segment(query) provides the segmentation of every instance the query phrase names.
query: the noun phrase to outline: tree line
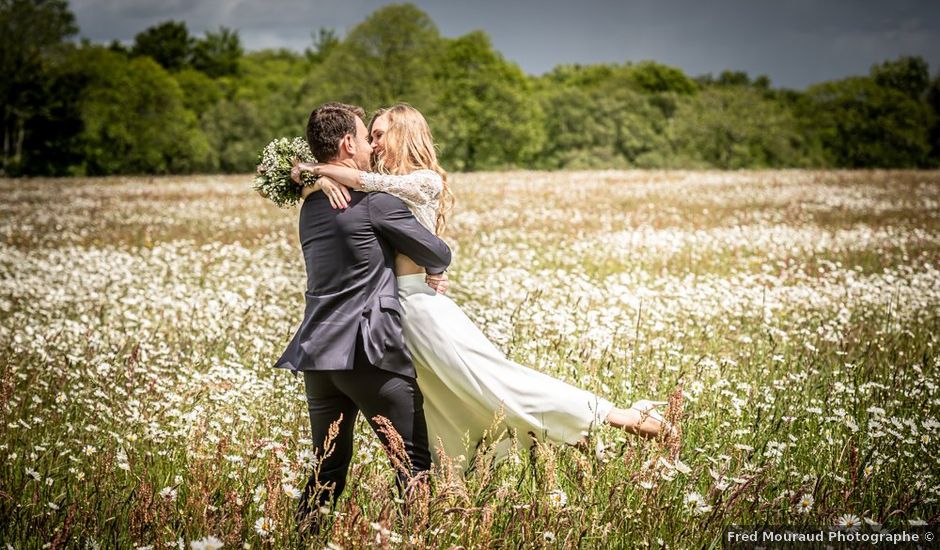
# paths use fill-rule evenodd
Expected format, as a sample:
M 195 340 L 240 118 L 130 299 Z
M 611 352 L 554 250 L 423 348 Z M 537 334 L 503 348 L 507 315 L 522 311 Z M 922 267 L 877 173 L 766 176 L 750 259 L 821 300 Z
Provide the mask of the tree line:
M 168 21 L 139 32 L 131 46 L 73 41 L 79 30 L 66 0 L 0 0 L 0 25 L 3 114 L 3 175 L 69 176 L 80 175 L 246 172 L 253 170 L 259 150 L 273 137 L 301 135 L 309 109 L 332 99 L 362 105 L 368 110 L 406 100 L 426 114 L 439 144 L 442 164 L 449 170 L 599 168 L 932 168 L 940 166 L 940 73 L 932 78 L 924 58 L 909 55 L 871 66 L 870 74 L 815 84 L 802 91 L 773 88 L 768 78 L 734 71 L 692 78 L 676 68 L 651 61 L 618 64 L 560 65 L 546 74 L 531 77 L 496 51 L 484 31 L 453 38 L 443 37 L 429 16 L 410 3 L 381 7 L 342 38 L 327 28 L 313 34 L 307 51 L 271 50 L 244 52 L 238 31 L 221 27 L 196 38 L 182 22 Z

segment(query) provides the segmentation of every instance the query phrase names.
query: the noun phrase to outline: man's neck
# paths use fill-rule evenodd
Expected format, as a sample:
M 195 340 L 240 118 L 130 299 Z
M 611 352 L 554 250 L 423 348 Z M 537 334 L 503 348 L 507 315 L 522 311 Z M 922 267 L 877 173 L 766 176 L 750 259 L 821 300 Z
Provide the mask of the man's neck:
M 355 162 L 353 158 L 348 158 L 343 160 L 335 160 L 327 162 L 326 164 L 337 166 L 345 167 L 355 169 L 359 169 Z

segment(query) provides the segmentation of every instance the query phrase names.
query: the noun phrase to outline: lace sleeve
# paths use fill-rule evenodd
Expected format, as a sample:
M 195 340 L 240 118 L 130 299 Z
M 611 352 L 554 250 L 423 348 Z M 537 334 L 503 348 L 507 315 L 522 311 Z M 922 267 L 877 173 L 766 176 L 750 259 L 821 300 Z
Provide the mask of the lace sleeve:
M 395 175 L 366 172 L 360 172 L 360 181 L 363 191 L 370 192 L 385 192 L 398 197 L 407 203 L 411 203 L 415 205 L 425 205 L 438 198 L 443 188 L 443 181 L 439 174 L 431 170 L 419 170 L 406 175 Z

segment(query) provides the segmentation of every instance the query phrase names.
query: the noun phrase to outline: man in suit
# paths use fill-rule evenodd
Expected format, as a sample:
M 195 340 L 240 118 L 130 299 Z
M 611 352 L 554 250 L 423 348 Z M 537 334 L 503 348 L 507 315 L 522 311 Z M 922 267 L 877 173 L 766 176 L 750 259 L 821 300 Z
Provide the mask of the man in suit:
M 358 411 L 362 411 L 388 451 L 390 442 L 375 420 L 379 416 L 386 418 L 402 438 L 409 468 L 399 468 L 399 488 L 404 489 L 410 481 L 423 478 L 431 463 L 421 394 L 410 355 L 404 345 L 396 277 L 393 270 L 395 251 L 405 254 L 432 274 L 442 274 L 452 260 L 449 247 L 417 221 L 401 200 L 385 193 L 362 193 L 353 191 L 347 208 L 334 210 L 324 193 L 312 193 L 304 202 L 300 212 L 299 233 L 307 270 L 306 310 L 303 322 L 275 367 L 303 372 L 313 440 L 315 466 L 302 495 L 298 510 L 298 522 L 315 524 L 318 507 L 342 493 L 353 452 L 353 431 Z M 369 171 L 371 150 L 361 108 L 331 102 L 312 111 L 305 133 L 313 154 L 320 161 Z M 333 423 L 339 427 L 331 441 L 326 441 Z

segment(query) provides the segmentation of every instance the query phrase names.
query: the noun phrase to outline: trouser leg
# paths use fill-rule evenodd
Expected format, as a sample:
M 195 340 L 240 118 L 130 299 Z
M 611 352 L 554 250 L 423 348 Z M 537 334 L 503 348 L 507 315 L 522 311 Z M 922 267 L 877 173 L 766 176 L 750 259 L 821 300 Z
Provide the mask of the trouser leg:
M 314 459 L 314 468 L 301 495 L 297 517 L 299 524 L 315 522 L 319 507 L 331 500 L 335 501 L 345 489 L 347 472 L 353 455 L 353 435 L 358 409 L 353 400 L 339 390 L 332 381 L 333 373 L 304 372 L 305 391 L 311 425 Z M 330 427 L 339 420 L 338 429 L 333 438 L 329 438 Z M 313 511 L 313 517 L 307 517 Z
M 423 410 L 423 397 L 414 379 L 378 369 L 369 365 L 357 365 L 353 371 L 339 375 L 334 379 L 341 390 L 350 395 L 376 432 L 383 444 L 390 453 L 395 453 L 394 446 L 382 431 L 382 427 L 374 420 L 378 416 L 385 417 L 401 438 L 404 452 L 407 457 L 407 470 L 397 472 L 400 488 L 404 488 L 409 478 L 423 474 L 429 470 L 431 462 L 428 444 L 427 427 Z

